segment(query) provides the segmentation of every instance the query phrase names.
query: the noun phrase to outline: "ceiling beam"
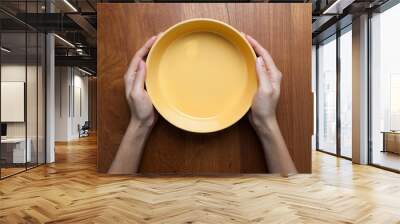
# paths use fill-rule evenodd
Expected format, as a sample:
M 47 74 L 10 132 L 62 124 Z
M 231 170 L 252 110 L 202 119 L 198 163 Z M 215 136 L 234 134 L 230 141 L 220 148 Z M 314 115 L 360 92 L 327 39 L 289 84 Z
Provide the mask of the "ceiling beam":
M 17 14 L 18 18 L 31 26 L 43 32 L 53 32 L 74 31 L 79 31 L 83 29 L 67 16 L 65 16 L 69 14 L 55 13 L 21 13 Z
M 68 14 L 67 16 L 78 25 L 92 38 L 96 38 L 97 36 L 97 32 L 96 28 L 91 25 L 86 18 L 79 14 Z
M 94 71 L 96 71 L 97 63 L 96 57 L 86 56 L 55 56 L 55 65 L 58 66 L 74 66 L 87 67 Z
M 352 4 L 355 0 L 337 0 L 335 1 L 334 1 L 324 9 L 322 14 L 327 15 L 332 15 L 343 14 L 343 12 L 348 6 Z

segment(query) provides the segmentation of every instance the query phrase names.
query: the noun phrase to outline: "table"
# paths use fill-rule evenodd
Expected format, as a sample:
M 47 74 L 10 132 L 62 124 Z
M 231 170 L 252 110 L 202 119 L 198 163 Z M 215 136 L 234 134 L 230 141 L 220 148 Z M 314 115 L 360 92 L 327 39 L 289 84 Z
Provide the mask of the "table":
M 398 154 L 400 154 L 400 131 L 384 131 L 380 133 L 383 133 L 383 148 L 382 152 L 390 152 Z
M 98 171 L 106 173 L 113 160 L 130 119 L 129 108 L 125 98 L 123 76 L 133 55 L 148 38 L 183 20 L 194 18 L 212 18 L 228 23 L 237 29 L 252 36 L 268 49 L 283 75 L 281 94 L 277 111 L 277 117 L 282 133 L 297 169 L 301 173 L 311 173 L 311 138 L 313 130 L 313 96 L 311 90 L 311 15 L 311 4 L 289 4 L 189 3 L 171 3 L 159 4 L 137 3 L 130 4 L 122 3 L 101 3 L 97 5 L 98 11 L 98 81 L 97 85 L 98 101 L 98 124 L 97 128 L 98 146 Z M 264 173 L 268 171 L 262 147 L 256 134 L 250 124 L 247 115 L 229 128 L 218 132 L 203 134 L 187 132 L 176 128 L 160 116 L 148 138 L 143 153 L 139 170 L 144 174 L 213 174 Z
M 1 139 L 1 153 L 2 159 L 4 159 L 6 164 L 7 163 L 12 163 L 16 164 L 28 162 L 31 162 L 31 156 L 32 158 L 31 149 L 32 142 L 30 138 L 24 139 L 26 138 L 4 138 L 6 139 Z M 26 149 L 26 154 L 25 152 L 25 148 L 26 142 L 28 143 Z

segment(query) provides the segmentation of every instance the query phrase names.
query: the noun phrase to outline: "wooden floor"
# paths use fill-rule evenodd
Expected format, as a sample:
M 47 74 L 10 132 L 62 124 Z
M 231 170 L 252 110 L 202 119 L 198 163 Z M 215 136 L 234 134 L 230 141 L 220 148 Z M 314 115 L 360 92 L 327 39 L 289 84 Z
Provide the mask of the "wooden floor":
M 0 223 L 179 223 L 386 223 L 400 223 L 400 175 L 368 166 L 352 165 L 350 161 L 315 152 L 313 156 L 313 175 L 297 175 L 289 178 L 267 175 L 248 175 L 221 178 L 211 177 L 153 178 L 117 176 L 112 177 L 96 173 L 96 143 L 94 138 L 86 138 L 85 140 L 57 145 L 57 163 L 40 167 L 0 181 Z
M 382 152 L 378 150 L 375 150 L 373 154 L 373 163 L 379 165 L 393 169 L 398 170 L 400 170 L 400 155 L 398 154 L 393 153 L 389 152 Z
M 19 168 L 21 167 L 15 168 L 6 168 L 2 167 L 1 170 L 1 177 L 5 177 L 21 172 L 26 170 L 26 168 L 24 167 Z
M 28 169 L 32 169 L 36 167 L 38 165 L 31 163 L 32 164 L 27 163 L 27 167 L 25 167 L 25 164 L 20 165 L 19 163 L 18 166 L 19 167 L 2 167 L 1 170 L 1 178 L 4 178 L 27 170 Z

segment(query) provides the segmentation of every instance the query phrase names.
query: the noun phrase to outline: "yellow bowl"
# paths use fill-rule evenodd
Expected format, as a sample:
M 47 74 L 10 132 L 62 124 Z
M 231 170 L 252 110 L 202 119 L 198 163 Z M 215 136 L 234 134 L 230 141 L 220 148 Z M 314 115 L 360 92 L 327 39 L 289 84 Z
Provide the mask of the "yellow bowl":
M 177 24 L 169 28 L 156 42 L 150 51 L 147 60 L 147 67 L 146 88 L 157 111 L 168 121 L 177 127 L 188 131 L 202 133 L 218 131 L 230 126 L 244 116 L 251 106 L 252 100 L 257 88 L 257 80 L 255 68 L 256 55 L 247 41 L 236 29 L 220 21 L 209 19 L 191 19 Z

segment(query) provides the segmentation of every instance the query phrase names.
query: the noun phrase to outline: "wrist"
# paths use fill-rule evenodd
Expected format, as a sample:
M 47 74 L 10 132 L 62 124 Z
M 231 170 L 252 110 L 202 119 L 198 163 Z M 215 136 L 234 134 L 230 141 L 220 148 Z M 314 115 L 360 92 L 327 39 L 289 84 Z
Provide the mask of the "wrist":
M 258 122 L 255 125 L 256 132 L 260 135 L 271 135 L 279 131 L 279 125 L 275 116 L 271 117 L 269 117 Z
M 129 125 L 129 127 L 130 127 L 141 133 L 146 133 L 152 129 L 153 125 L 148 122 L 131 118 Z

